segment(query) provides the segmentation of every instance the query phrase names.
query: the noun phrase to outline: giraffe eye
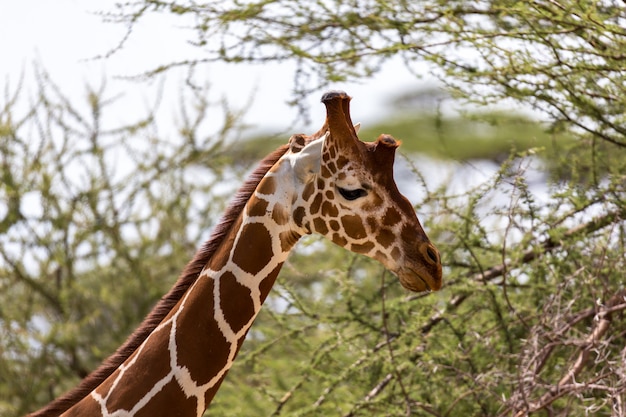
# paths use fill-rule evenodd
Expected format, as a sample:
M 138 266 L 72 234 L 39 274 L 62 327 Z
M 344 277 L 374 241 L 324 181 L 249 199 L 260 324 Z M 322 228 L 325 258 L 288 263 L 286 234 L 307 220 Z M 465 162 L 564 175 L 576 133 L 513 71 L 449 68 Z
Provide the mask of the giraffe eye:
M 336 187 L 341 195 L 346 199 L 352 201 L 364 196 L 367 195 L 367 191 L 364 189 L 360 188 L 352 190 L 345 189 L 340 187 Z

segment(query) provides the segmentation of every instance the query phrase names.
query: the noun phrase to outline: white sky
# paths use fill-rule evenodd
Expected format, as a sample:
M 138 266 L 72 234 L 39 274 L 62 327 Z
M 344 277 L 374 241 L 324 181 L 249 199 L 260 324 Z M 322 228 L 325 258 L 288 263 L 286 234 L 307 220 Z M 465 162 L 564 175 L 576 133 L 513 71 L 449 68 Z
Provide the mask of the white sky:
M 155 95 L 156 84 L 111 80 L 116 76 L 129 76 L 184 57 L 199 57 L 199 52 L 186 44 L 185 38 L 189 33 L 173 26 L 166 16 L 154 16 L 144 20 L 131 37 L 129 42 L 120 52 L 105 60 L 91 59 L 107 52 L 118 43 L 126 30 L 123 26 L 104 22 L 95 12 L 111 10 L 116 0 L 33 0 L 5 1 L 0 2 L 0 86 L 16 85 L 21 73 L 32 74 L 32 65 L 36 60 L 49 72 L 53 81 L 71 98 L 82 97 L 88 82 L 98 85 L 106 74 L 107 87 L 113 86 L 125 92 L 142 92 L 144 104 L 150 100 L 145 97 Z M 224 97 L 235 106 L 244 106 L 254 91 L 254 101 L 245 119 L 247 123 L 264 130 L 272 128 L 283 129 L 292 123 L 297 111 L 283 103 L 290 98 L 293 75 L 292 67 L 286 64 L 259 65 L 211 65 L 208 75 L 214 100 Z M 386 100 L 394 95 L 419 86 L 421 82 L 416 79 L 398 62 L 391 62 L 382 73 L 360 85 L 351 84 L 334 86 L 348 92 L 353 98 L 353 119 L 367 125 L 369 119 L 384 117 Z M 316 95 L 309 98 L 313 125 L 307 128 L 316 129 L 324 117 L 324 109 Z M 168 75 L 166 87 L 175 91 L 181 86 L 183 75 Z M 178 103 L 164 103 L 163 108 L 172 111 Z M 129 116 L 132 112 L 127 109 L 119 117 Z M 178 100 L 174 93 L 170 99 Z
M 118 44 L 125 32 L 125 26 L 105 22 L 95 12 L 111 10 L 116 0 L 0 0 L 0 106 L 4 100 L 4 90 L 7 83 L 13 91 L 22 71 L 26 73 L 26 90 L 33 94 L 34 87 L 28 88 L 28 76 L 32 81 L 33 63 L 37 62 L 49 72 L 51 78 L 75 105 L 85 99 L 85 85 L 90 83 L 97 88 L 106 75 L 108 97 L 117 96 L 120 92 L 124 95 L 122 103 L 115 102 L 113 119 L 105 119 L 106 126 L 112 127 L 141 119 L 157 94 L 158 84 L 121 80 L 114 77 L 135 75 L 181 58 L 198 57 L 199 52 L 185 43 L 188 32 L 173 26 L 167 15 L 161 16 L 155 15 L 143 20 L 123 49 L 108 59 L 92 59 L 107 52 Z M 299 132 L 309 133 L 318 129 L 325 117 L 325 108 L 319 102 L 322 92 L 308 97 L 312 126 L 293 125 L 297 110 L 284 104 L 291 98 L 293 68 L 286 64 L 258 65 L 211 65 L 208 75 L 211 84 L 210 99 L 215 102 L 224 97 L 234 106 L 244 106 L 254 91 L 254 101 L 243 121 L 254 129 L 272 133 L 285 133 L 285 141 L 289 134 Z M 417 79 L 405 69 L 399 59 L 391 62 L 375 77 L 360 84 L 337 85 L 332 88 L 346 90 L 353 98 L 351 107 L 353 122 L 361 122 L 364 127 L 388 115 L 391 109 L 385 104 L 393 97 L 424 85 L 425 80 Z M 175 127 L 177 112 L 180 102 L 179 90 L 184 78 L 181 73 L 168 74 L 158 122 L 160 134 Z M 451 181 L 448 174 L 435 170 L 432 162 L 422 161 L 420 165 L 429 166 L 423 171 L 433 173 L 433 181 Z M 439 162 L 438 169 L 455 169 Z M 221 128 L 221 117 L 216 123 L 215 129 Z M 420 198 L 411 191 L 412 201 Z M 461 176 L 476 180 L 476 175 Z

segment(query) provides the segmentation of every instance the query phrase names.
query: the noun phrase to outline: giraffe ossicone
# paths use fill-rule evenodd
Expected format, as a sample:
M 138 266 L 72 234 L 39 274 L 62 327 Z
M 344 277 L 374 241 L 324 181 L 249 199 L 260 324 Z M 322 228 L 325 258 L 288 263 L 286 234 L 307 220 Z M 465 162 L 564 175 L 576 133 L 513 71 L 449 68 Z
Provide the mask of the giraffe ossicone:
M 352 123 L 349 109 L 350 97 L 344 92 L 331 91 L 321 97 L 327 111 L 326 121 L 319 131 L 311 135 L 293 135 L 287 144 L 266 158 L 243 186 L 210 239 L 187 266 L 176 283 L 124 345 L 76 388 L 31 416 L 171 416 L 201 416 L 219 388 L 291 249 L 303 235 L 316 233 L 349 250 L 374 258 L 398 276 L 401 284 L 411 291 L 436 291 L 443 285 L 440 255 L 423 230 L 412 205 L 398 190 L 393 177 L 394 154 L 399 143 L 389 135 L 381 135 L 373 142 L 361 142 L 357 135 L 359 126 Z

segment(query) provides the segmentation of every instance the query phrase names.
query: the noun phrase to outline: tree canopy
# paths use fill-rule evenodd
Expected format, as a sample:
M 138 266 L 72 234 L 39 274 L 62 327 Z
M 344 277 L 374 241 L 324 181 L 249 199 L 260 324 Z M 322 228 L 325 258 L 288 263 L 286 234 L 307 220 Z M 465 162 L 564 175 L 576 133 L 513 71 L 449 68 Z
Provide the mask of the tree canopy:
M 366 78 L 377 72 L 391 56 L 400 56 L 409 68 L 422 75 L 420 68 L 426 66 L 464 98 L 481 103 L 496 103 L 502 100 L 514 100 L 528 104 L 548 114 L 557 129 L 564 126 L 625 147 L 624 84 L 624 52 L 626 48 L 626 12 L 620 0 L 594 2 L 566 1 L 443 1 L 321 0 L 306 2 L 292 0 L 224 1 L 207 2 L 165 1 L 141 1 L 121 4 L 110 16 L 128 25 L 129 34 L 144 16 L 151 13 L 166 13 L 192 21 L 189 40 L 198 48 L 197 56 L 154 69 L 156 73 L 174 66 L 199 65 L 216 61 L 241 62 L 295 61 L 298 65 L 294 88 L 296 94 L 302 95 L 340 81 Z

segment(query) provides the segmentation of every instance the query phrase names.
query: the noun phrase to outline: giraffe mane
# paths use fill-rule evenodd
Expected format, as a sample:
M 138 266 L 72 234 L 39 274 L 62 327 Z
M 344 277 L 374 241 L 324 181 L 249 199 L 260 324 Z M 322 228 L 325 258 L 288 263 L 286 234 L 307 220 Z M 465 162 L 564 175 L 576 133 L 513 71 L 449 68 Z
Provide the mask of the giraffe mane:
M 77 403 L 97 387 L 117 369 L 143 342 L 177 303 L 190 286 L 195 282 L 203 268 L 208 262 L 224 239 L 229 233 L 244 207 L 261 180 L 269 170 L 285 153 L 289 149 L 289 145 L 283 145 L 267 156 L 260 162 L 235 195 L 220 221 L 214 229 L 209 239 L 200 248 L 179 276 L 175 284 L 159 301 L 138 327 L 117 350 L 104 361 L 75 387 L 39 410 L 29 415 L 29 417 L 47 417 L 58 416 Z

